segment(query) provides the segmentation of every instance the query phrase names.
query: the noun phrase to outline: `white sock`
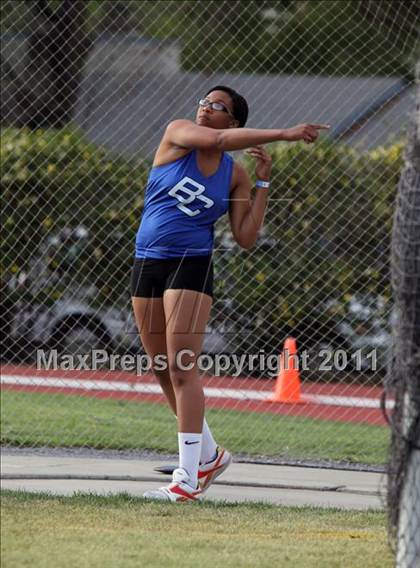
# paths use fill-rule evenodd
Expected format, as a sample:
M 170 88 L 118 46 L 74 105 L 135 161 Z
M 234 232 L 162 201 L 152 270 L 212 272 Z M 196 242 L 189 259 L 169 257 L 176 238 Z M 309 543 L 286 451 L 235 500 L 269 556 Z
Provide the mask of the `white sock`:
M 202 441 L 202 433 L 184 433 L 178 432 L 179 452 L 179 467 L 185 469 L 189 475 L 191 482 L 191 486 L 195 489 L 198 483 L 198 472 Z
M 200 462 L 202 464 L 206 463 L 212 460 L 216 456 L 217 445 L 210 430 L 205 418 L 204 419 L 203 423 L 202 440 Z

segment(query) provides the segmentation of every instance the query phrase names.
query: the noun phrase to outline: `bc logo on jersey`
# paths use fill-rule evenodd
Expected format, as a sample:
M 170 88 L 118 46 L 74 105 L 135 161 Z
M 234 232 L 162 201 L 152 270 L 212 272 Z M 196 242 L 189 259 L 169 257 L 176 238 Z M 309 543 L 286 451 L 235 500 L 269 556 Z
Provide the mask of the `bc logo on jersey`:
M 176 198 L 180 202 L 177 206 L 179 209 L 189 216 L 196 216 L 201 212 L 200 208 L 192 210 L 187 206 L 196 200 L 200 200 L 206 210 L 214 205 L 214 201 L 207 197 L 202 195 L 206 189 L 205 186 L 197 182 L 189 177 L 185 176 L 182 180 L 175 185 L 168 193 L 171 196 Z M 194 190 L 186 185 L 193 186 Z

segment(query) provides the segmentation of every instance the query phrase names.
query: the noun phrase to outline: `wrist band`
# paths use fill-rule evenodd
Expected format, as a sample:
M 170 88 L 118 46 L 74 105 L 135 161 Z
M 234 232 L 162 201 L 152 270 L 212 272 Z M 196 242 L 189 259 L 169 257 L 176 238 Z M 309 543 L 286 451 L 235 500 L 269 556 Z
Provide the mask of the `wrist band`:
M 268 189 L 270 186 L 270 182 L 267 181 L 257 180 L 255 184 L 255 185 L 257 188 Z

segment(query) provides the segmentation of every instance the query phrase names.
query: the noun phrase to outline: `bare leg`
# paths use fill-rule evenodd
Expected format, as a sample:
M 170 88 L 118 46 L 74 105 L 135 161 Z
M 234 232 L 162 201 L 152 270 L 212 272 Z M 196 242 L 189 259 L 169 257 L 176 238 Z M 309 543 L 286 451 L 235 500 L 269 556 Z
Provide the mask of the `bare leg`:
M 203 428 L 204 408 L 204 393 L 198 369 L 196 363 L 202 348 L 206 325 L 209 318 L 212 302 L 212 297 L 195 291 L 170 289 L 165 291 L 163 299 L 166 323 L 166 339 L 170 376 L 175 393 L 179 432 L 201 433 Z M 181 358 L 178 353 L 183 350 L 189 350 Z
M 142 344 L 146 352 L 151 359 L 158 354 L 167 354 L 166 339 L 166 324 L 162 298 L 150 298 L 132 297 L 132 304 L 136 322 Z M 171 408 L 176 416 L 176 399 L 168 367 L 161 371 L 154 370 L 154 373 L 158 380 Z

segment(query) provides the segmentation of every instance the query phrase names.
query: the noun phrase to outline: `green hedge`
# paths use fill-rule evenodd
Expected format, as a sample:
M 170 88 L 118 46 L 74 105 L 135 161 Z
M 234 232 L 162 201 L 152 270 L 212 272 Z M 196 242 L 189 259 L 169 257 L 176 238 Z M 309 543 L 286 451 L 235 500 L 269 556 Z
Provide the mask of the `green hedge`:
M 273 181 L 265 220 L 265 224 L 275 244 L 264 246 L 262 241 L 252 252 L 238 250 L 235 254 L 223 256 L 229 262 L 222 267 L 224 278 L 219 279 L 220 293 L 226 287 L 241 312 L 258 324 L 263 336 L 279 338 L 273 330 L 283 329 L 285 333 L 290 333 L 303 324 L 309 327 L 315 322 L 322 336 L 333 318 L 344 314 L 352 294 L 381 296 L 385 304 L 384 314 L 390 306 L 389 256 L 394 200 L 402 163 L 403 143 L 400 141 L 386 148 L 381 147 L 369 152 L 359 153 L 347 146 L 323 142 L 313 145 L 280 143 L 272 147 L 273 157 Z M 333 298 L 338 302 L 326 311 L 325 303 Z M 254 163 L 248 162 L 250 174 Z M 233 285 L 240 280 L 240 286 Z
M 291 328 L 314 312 L 329 298 L 338 298 L 343 308 L 352 293 L 368 293 L 389 298 L 388 260 L 394 196 L 402 163 L 402 142 L 366 153 L 359 153 L 343 145 L 319 142 L 315 145 L 281 143 L 273 146 L 273 181 L 265 224 L 276 244 L 267 251 L 257 247 L 251 252 L 238 250 L 216 257 L 216 298 L 233 297 L 240 312 L 254 321 L 260 321 L 265 329 L 287 325 Z M 45 254 L 51 269 L 67 275 L 55 283 L 51 282 L 37 292 L 37 302 L 50 303 L 61 296 L 72 281 L 78 283 L 94 282 L 98 289 L 97 304 L 114 304 L 129 297 L 129 276 L 136 232 L 140 217 L 149 164 L 113 159 L 73 131 L 35 131 L 7 129 L 3 131 L 2 146 L 3 271 L 7 281 L 12 275 L 28 268 L 31 261 L 41 253 Z M 73 250 L 79 244 L 68 241 L 49 255 L 44 242 L 63 228 L 85 225 L 91 236 L 83 250 Z M 226 218 L 220 227 L 229 232 Z M 251 175 L 253 166 L 248 162 Z
M 1 176 L 3 223 L 2 263 L 6 279 L 16 272 L 27 271 L 36 254 L 45 253 L 43 249 L 49 236 L 57 235 L 63 227 L 74 227 L 81 225 L 87 228 L 91 236 L 82 250 L 77 250 L 78 243 L 68 239 L 65 246 L 52 248 L 47 260 L 51 268 L 60 274 L 60 268 L 65 276 L 59 283 L 43 288 L 38 294 L 37 301 L 48 302 L 60 297 L 71 280 L 79 284 L 93 281 L 100 289 L 99 302 L 105 299 L 112 302 L 128 292 L 127 277 L 134 252 L 134 238 L 139 222 L 147 173 L 146 167 L 141 163 L 134 164 L 121 159 L 113 159 L 102 150 L 84 140 L 79 132 L 68 130 L 39 130 L 32 132 L 28 130 L 3 129 L 1 146 L 2 166 Z M 72 270 L 63 270 L 70 265 Z

